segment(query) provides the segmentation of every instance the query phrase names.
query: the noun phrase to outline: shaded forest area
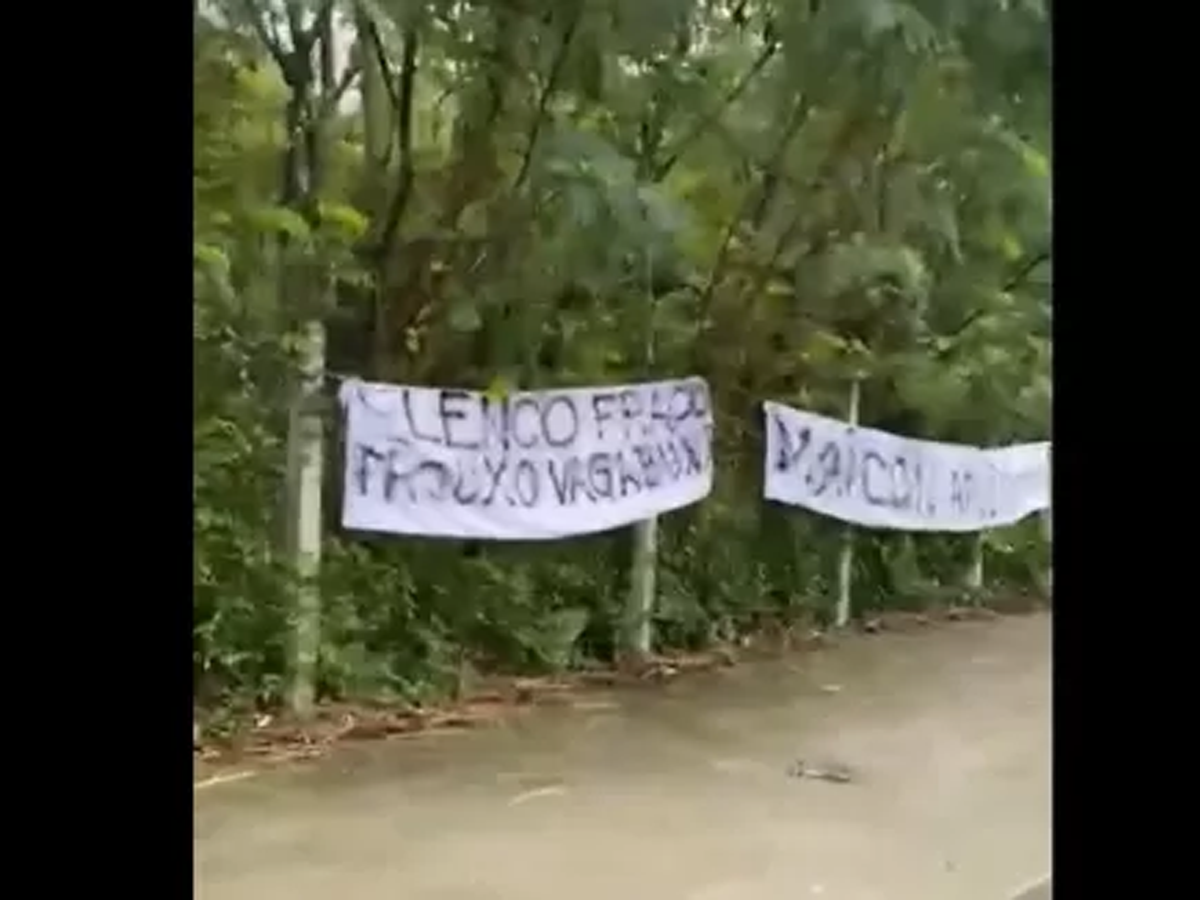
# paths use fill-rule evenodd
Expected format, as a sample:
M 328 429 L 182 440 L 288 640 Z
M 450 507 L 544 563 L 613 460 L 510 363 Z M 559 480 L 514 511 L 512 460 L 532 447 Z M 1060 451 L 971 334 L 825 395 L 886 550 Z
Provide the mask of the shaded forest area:
M 194 5 L 194 264 L 195 450 L 194 657 L 197 705 L 225 711 L 279 703 L 286 691 L 298 587 L 286 483 L 289 429 L 321 416 L 327 453 L 317 689 L 325 698 L 427 701 L 458 689 L 465 669 L 537 672 L 611 659 L 629 584 L 629 534 L 521 546 L 341 535 L 336 375 L 502 391 L 703 375 L 716 409 L 716 486 L 709 500 L 661 520 L 655 636 L 660 647 L 697 649 L 760 630 L 828 620 L 841 526 L 761 501 L 762 399 L 845 418 L 850 381 L 862 379 L 861 422 L 916 438 L 986 444 L 1045 439 L 1049 431 L 1051 322 L 1050 25 L 1043 0 L 224 0 Z M 855 560 L 855 611 L 918 607 L 959 593 L 977 547 L 974 537 L 860 533 Z M 984 536 L 988 591 L 1038 591 L 1048 549 L 1034 521 Z M 316 391 L 304 374 L 320 355 L 330 374 Z

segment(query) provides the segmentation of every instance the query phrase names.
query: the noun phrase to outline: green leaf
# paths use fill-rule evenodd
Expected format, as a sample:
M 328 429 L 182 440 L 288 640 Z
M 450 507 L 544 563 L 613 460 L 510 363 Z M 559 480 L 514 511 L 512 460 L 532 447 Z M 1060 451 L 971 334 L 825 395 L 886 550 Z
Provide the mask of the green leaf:
M 349 240 L 356 240 L 365 235 L 369 227 L 367 218 L 351 206 L 344 204 L 322 202 L 319 206 L 319 217 L 322 224 L 331 226 L 338 230 L 342 236 Z
M 211 244 L 194 242 L 193 250 L 194 264 L 199 265 L 221 275 L 227 275 L 230 267 L 230 261 L 224 250 Z
M 485 396 L 490 400 L 494 402 L 502 401 L 511 395 L 516 388 L 506 375 L 502 374 L 495 374 L 490 380 L 484 392 Z
M 564 670 L 570 665 L 575 645 L 589 622 L 591 615 L 586 608 L 568 608 L 549 613 L 545 618 L 542 625 L 532 637 L 532 642 L 535 650 L 548 665 L 557 670 Z
M 311 230 L 305 218 L 293 210 L 278 206 L 257 209 L 250 214 L 249 220 L 253 227 L 264 233 L 279 233 L 298 240 L 305 240 L 311 237 Z
M 458 302 L 454 303 L 450 306 L 447 322 L 452 330 L 459 333 L 472 333 L 478 331 L 482 326 L 482 318 L 478 309 L 469 297 Z

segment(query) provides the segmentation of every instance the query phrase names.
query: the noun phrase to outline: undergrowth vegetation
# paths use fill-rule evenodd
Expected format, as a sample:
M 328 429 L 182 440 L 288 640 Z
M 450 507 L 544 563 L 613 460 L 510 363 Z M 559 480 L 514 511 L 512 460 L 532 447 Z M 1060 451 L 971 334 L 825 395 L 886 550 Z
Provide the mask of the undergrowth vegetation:
M 284 556 L 286 440 L 304 322 L 325 324 L 330 370 L 389 381 L 500 389 L 615 383 L 698 374 L 709 380 L 716 412 L 716 486 L 709 500 L 661 520 L 656 635 L 661 648 L 701 648 L 766 626 L 828 620 L 841 526 L 761 501 L 762 399 L 843 417 L 850 378 L 863 377 L 862 422 L 926 439 L 996 444 L 1047 437 L 1050 399 L 1050 188 L 1049 25 L 1043 0 L 320 0 L 248 0 L 199 4 L 195 19 L 195 452 L 194 653 L 197 704 L 213 709 L 274 704 L 283 694 L 296 577 Z M 330 378 L 323 398 L 328 450 L 319 691 L 327 697 L 426 700 L 455 691 L 465 669 L 538 672 L 609 659 L 628 587 L 630 542 L 623 532 L 536 546 L 351 536 L 339 531 L 337 378 Z M 854 609 L 869 611 L 961 599 L 973 537 L 876 533 L 857 535 Z M 1036 592 L 1049 555 L 1035 521 L 986 535 L 988 591 Z

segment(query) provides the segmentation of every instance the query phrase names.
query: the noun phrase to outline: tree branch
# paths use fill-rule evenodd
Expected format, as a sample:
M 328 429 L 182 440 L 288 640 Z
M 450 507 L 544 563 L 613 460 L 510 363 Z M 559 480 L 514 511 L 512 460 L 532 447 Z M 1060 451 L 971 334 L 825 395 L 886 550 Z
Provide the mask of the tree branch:
M 314 46 L 318 51 L 316 78 L 310 71 L 306 83 L 312 86 L 316 81 L 315 90 L 309 92 L 307 105 L 308 121 L 303 124 L 308 175 L 303 202 L 304 211 L 312 223 L 317 221 L 319 199 L 326 173 L 325 145 L 322 139 L 326 122 L 324 116 L 327 98 L 324 96 L 333 80 L 333 6 L 331 0 L 326 0 L 319 9 L 311 27 L 302 38 L 294 37 L 297 47 L 303 46 L 303 53 L 297 52 L 296 63 L 310 61 Z M 293 30 L 298 22 L 299 12 L 291 15 Z M 293 7 L 290 3 L 288 9 L 291 14 Z
M 1040 265 L 1050 260 L 1051 254 L 1049 250 L 1043 250 L 1030 257 L 1004 285 L 1003 290 L 1007 292 L 1019 287 L 1032 273 Z
M 313 40 L 319 44 L 319 56 L 320 94 L 323 100 L 327 101 L 332 96 L 334 89 L 334 75 L 335 65 L 333 39 L 333 3 L 326 3 L 314 23 L 313 30 Z
M 371 141 L 371 152 L 382 149 L 382 155 L 372 160 L 372 166 L 382 173 L 389 169 L 394 149 L 394 142 L 391 137 L 395 130 L 398 110 L 401 104 L 397 92 L 396 80 L 388 60 L 377 23 L 359 7 L 356 20 L 359 33 L 364 42 L 361 52 L 373 57 L 371 62 L 362 61 L 364 81 L 371 78 L 371 90 L 381 89 L 390 111 L 386 128 L 388 139 L 381 148 Z M 371 130 L 378 129 L 380 124 L 374 120 L 374 110 L 368 110 L 364 107 L 364 113 L 371 122 Z M 368 96 L 364 93 L 364 104 L 368 102 Z M 364 92 L 368 89 L 364 83 Z
M 300 50 L 300 42 L 304 34 L 304 30 L 301 18 L 300 4 L 284 0 L 283 4 L 285 12 L 294 42 L 293 47 Z
M 720 105 L 698 120 L 678 141 L 665 160 L 657 165 L 653 171 L 652 180 L 660 181 L 667 176 L 693 142 L 711 127 L 747 89 L 751 83 L 762 71 L 778 51 L 780 44 L 776 41 L 771 41 L 765 46 L 754 62 L 725 97 Z
M 1004 292 L 1010 291 L 1019 286 L 1033 271 L 1038 266 L 1050 259 L 1052 253 L 1048 250 L 1044 250 L 1035 254 L 1023 263 L 1016 273 L 1001 287 Z M 943 336 L 952 341 L 964 334 L 971 326 L 993 310 L 985 307 L 976 310 L 969 314 L 958 326 Z M 954 350 L 952 346 L 936 354 L 937 358 L 943 358 Z
M 550 100 L 557 89 L 568 58 L 570 49 L 582 19 L 583 9 L 583 0 L 577 0 L 570 18 L 564 30 L 545 85 L 540 95 L 535 114 L 529 133 L 521 165 L 513 184 L 513 192 L 522 186 L 529 172 L 537 142 Z
M 481 111 L 476 108 L 475 85 L 471 86 L 462 102 L 466 108 L 460 107 L 459 134 L 455 140 L 457 160 L 450 171 L 439 221 L 440 227 L 448 230 L 457 228 L 460 216 L 478 190 L 485 187 L 483 179 L 495 179 L 498 166 L 495 133 L 497 124 L 505 110 L 507 79 L 513 68 L 512 46 L 517 22 L 516 13 L 507 6 L 497 5 L 495 9 L 496 32 L 492 44 L 482 56 L 487 63 L 482 74 L 483 102 Z
M 344 69 L 338 82 L 331 91 L 327 92 L 323 100 L 320 114 L 322 121 L 326 119 L 333 114 L 349 88 L 362 71 L 361 61 L 356 60 L 348 63 Z
M 779 261 L 787 247 L 799 234 L 805 222 L 805 213 L 799 213 L 792 218 L 777 240 L 773 252 L 757 275 L 750 297 L 751 306 L 755 303 L 756 299 L 762 292 L 770 278 L 775 274 Z M 811 249 L 805 255 L 812 252 Z
M 241 0 L 240 6 L 256 35 L 266 48 L 285 79 L 289 77 L 289 61 L 280 41 L 277 36 L 272 34 L 265 21 L 260 15 L 254 0 Z
M 781 180 L 778 171 L 792 139 L 806 120 L 809 106 L 802 95 L 794 105 L 787 124 L 777 143 L 768 166 L 764 170 L 761 188 L 749 191 L 726 231 L 704 291 L 699 301 L 699 322 L 702 329 L 708 317 L 716 285 L 721 278 L 727 265 L 732 240 L 739 224 L 748 211 L 752 225 L 756 230 L 760 227 Z M 757 201 L 751 207 L 751 198 L 757 193 Z
M 400 76 L 395 97 L 397 110 L 397 124 L 400 167 L 397 188 L 390 201 L 376 246 L 376 251 L 380 260 L 384 259 L 398 230 L 411 196 L 415 175 L 412 145 L 413 117 L 413 104 L 418 55 L 419 33 L 415 19 L 410 19 L 403 35 L 403 53 Z
M 370 43 L 384 84 L 386 88 L 393 107 L 398 108 L 400 104 L 391 70 L 388 64 L 381 35 L 376 23 L 368 18 L 364 17 L 364 23 L 365 33 Z
M 284 7 L 292 38 L 294 55 L 298 57 L 307 55 L 311 50 L 317 24 L 320 20 L 322 10 L 318 10 L 317 16 L 312 30 L 306 30 L 303 26 L 300 4 L 284 0 Z M 329 5 L 328 0 L 324 1 L 323 6 Z
M 762 160 L 756 158 L 756 152 L 748 148 L 725 127 L 719 126 L 714 129 L 716 135 L 722 139 L 738 156 L 741 161 L 752 170 L 764 170 L 770 166 L 770 158 Z M 776 171 L 777 177 L 798 192 L 804 192 L 812 189 L 816 186 L 813 180 L 802 182 L 786 171 Z

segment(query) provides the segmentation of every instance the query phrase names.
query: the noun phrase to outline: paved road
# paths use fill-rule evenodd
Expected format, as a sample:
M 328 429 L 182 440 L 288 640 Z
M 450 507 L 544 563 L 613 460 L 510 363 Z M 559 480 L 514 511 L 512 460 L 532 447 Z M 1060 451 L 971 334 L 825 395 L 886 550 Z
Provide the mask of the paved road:
M 323 761 L 205 790 L 195 795 L 196 896 L 210 900 L 359 900 L 611 900 L 624 896 L 662 900 L 795 900 L 1006 900 L 1048 872 L 1050 859 L 1050 618 L 1032 616 L 851 640 L 836 649 L 681 680 L 665 688 L 587 698 L 589 707 L 541 712 L 481 733 L 350 747 Z M 848 765 L 856 777 L 847 785 L 787 778 L 784 770 L 796 756 Z

